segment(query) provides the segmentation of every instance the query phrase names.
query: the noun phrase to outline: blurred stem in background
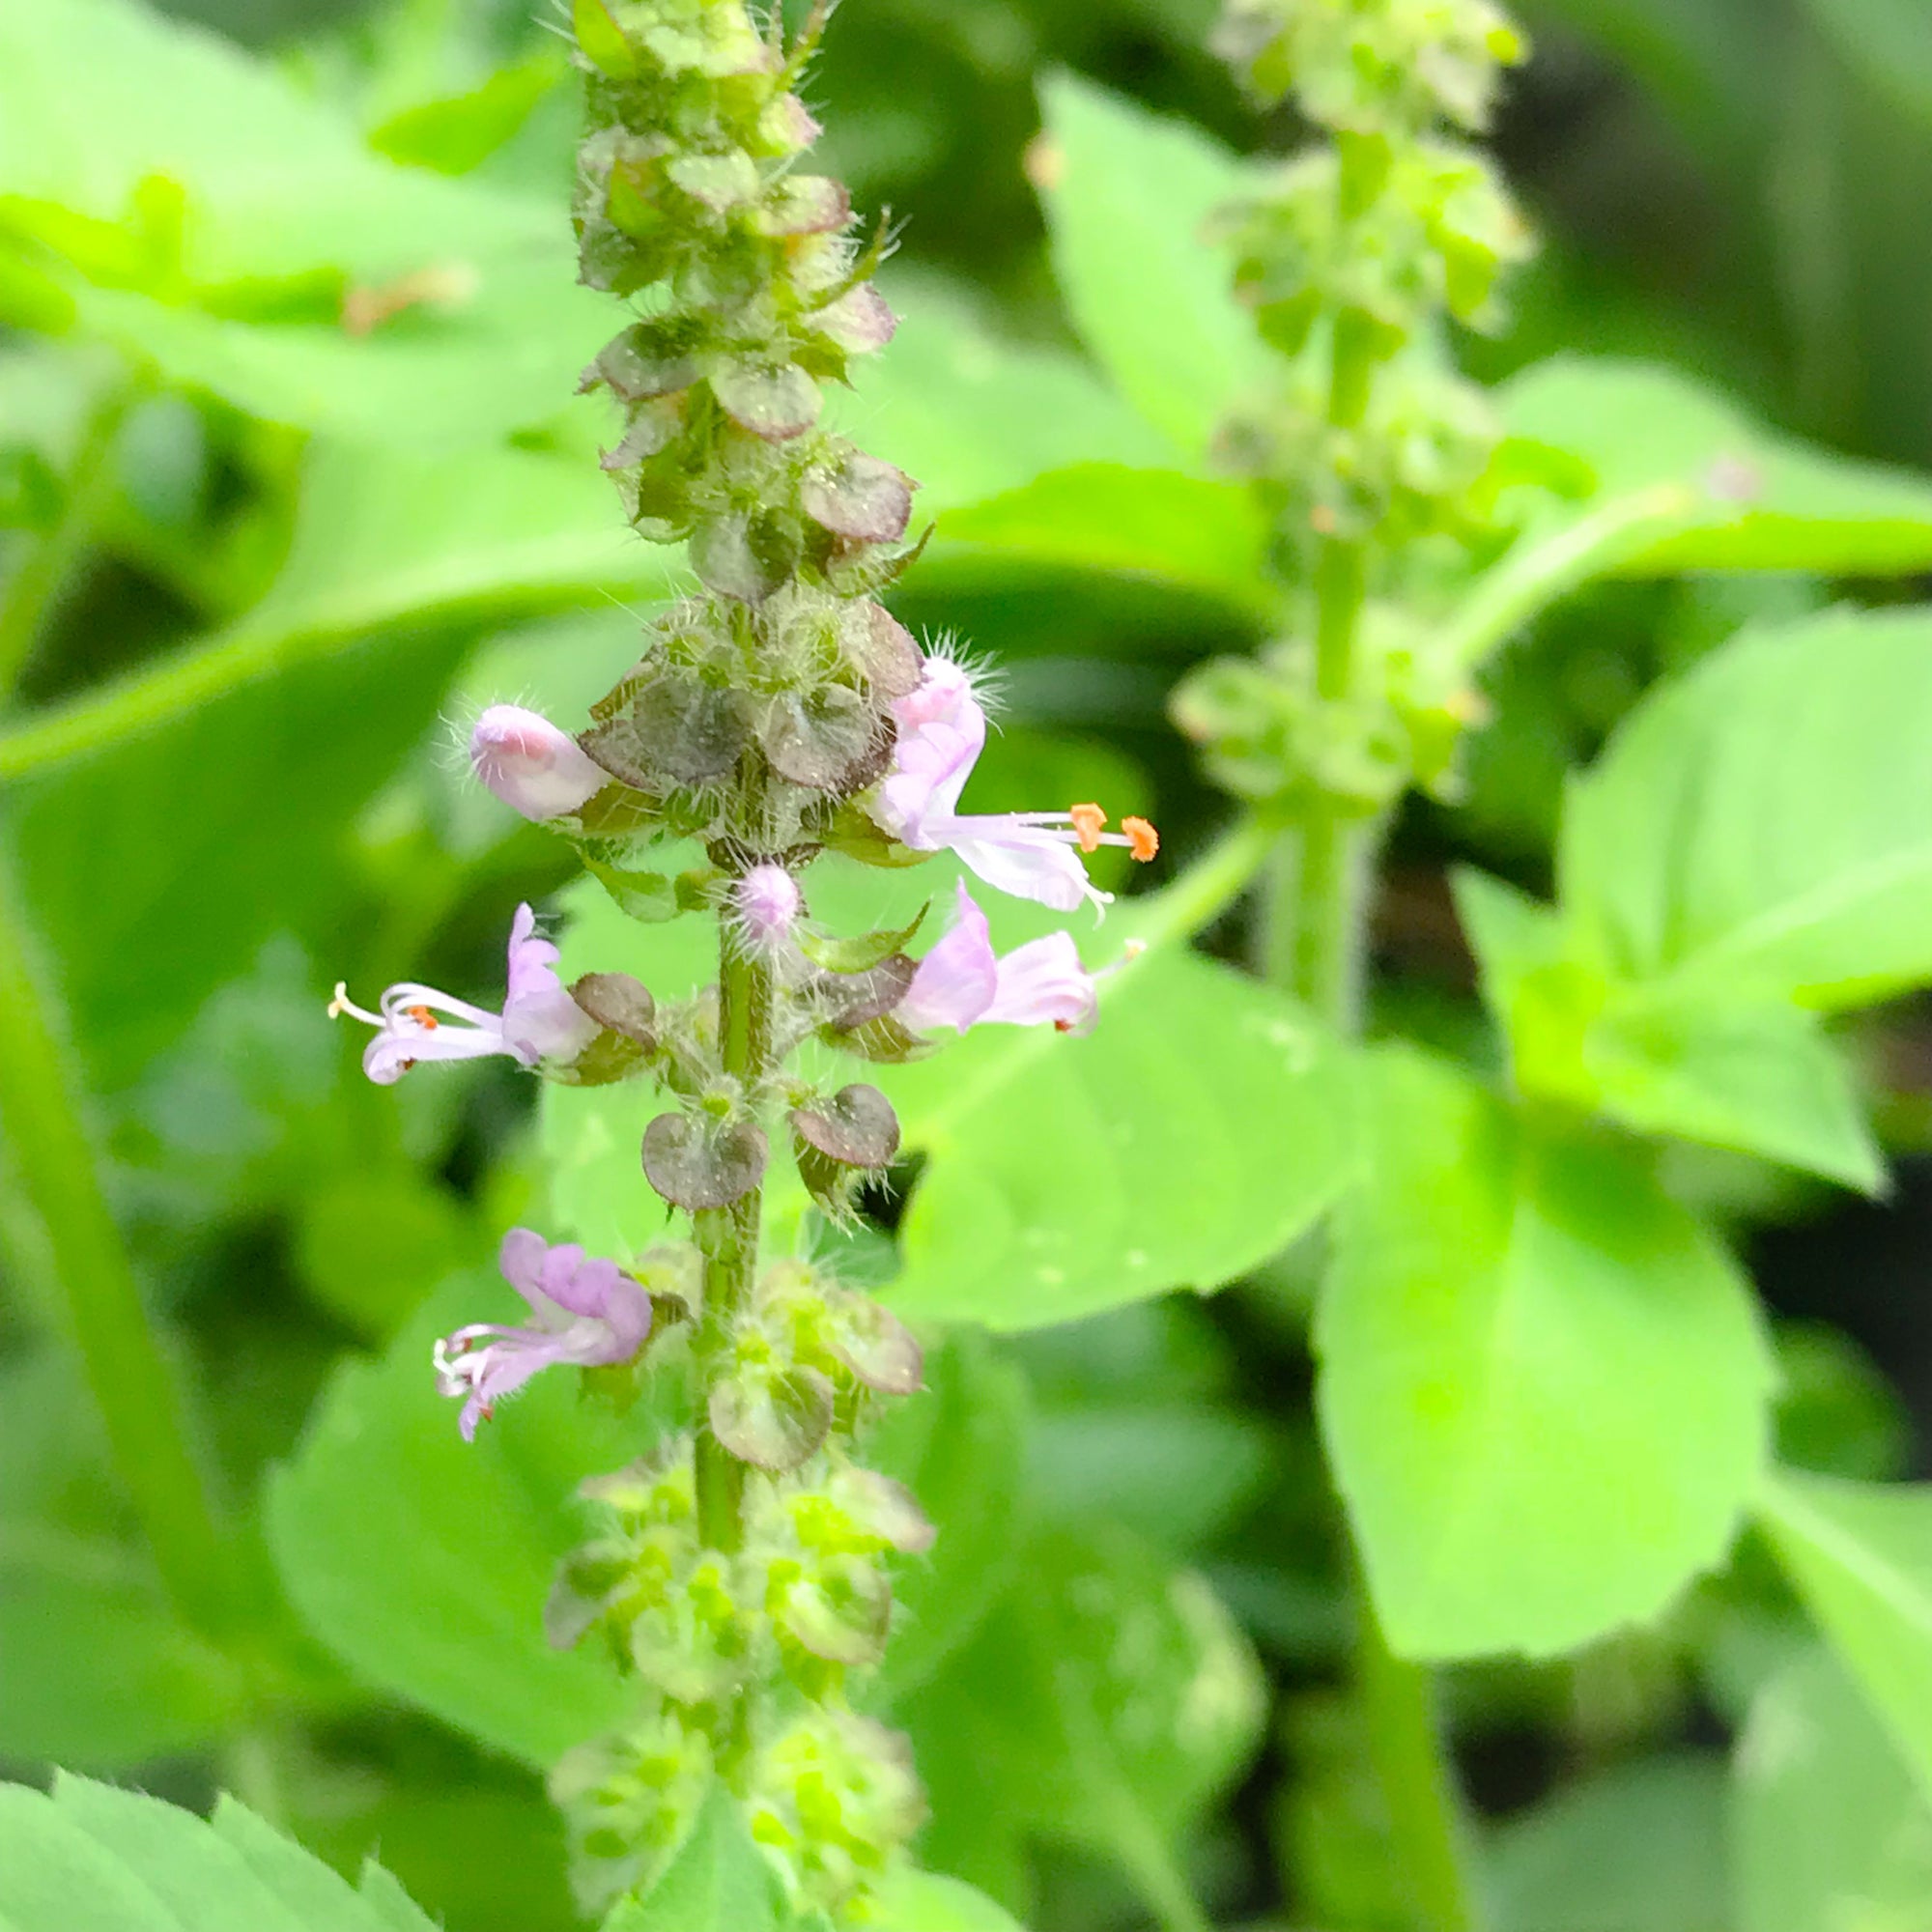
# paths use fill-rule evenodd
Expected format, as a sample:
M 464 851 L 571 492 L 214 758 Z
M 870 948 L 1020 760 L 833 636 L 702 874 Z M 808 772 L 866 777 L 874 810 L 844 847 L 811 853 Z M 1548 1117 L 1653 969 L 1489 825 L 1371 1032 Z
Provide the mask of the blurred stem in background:
M 0 710 L 6 707 L 75 567 L 86 554 L 100 519 L 116 489 L 115 452 L 123 427 L 137 397 L 134 385 L 116 378 L 103 389 L 87 416 L 76 452 L 66 478 L 62 505 L 50 527 L 28 541 L 25 553 L 0 591 Z
M 214 1637 L 233 1633 L 239 1611 L 230 1554 L 207 1484 L 190 1450 L 181 1391 L 153 1328 L 103 1189 L 63 1015 L 36 956 L 27 913 L 5 852 L 0 848 L 0 1118 L 28 1201 L 43 1223 L 62 1298 L 64 1323 L 103 1421 L 115 1463 L 169 1596 L 190 1627 Z

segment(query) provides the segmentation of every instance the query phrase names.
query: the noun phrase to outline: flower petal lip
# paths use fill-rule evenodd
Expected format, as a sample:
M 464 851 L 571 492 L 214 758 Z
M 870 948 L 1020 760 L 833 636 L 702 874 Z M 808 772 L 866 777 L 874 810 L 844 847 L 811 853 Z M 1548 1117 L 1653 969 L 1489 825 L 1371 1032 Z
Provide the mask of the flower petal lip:
M 602 1366 L 633 1359 L 648 1338 L 652 1320 L 651 1300 L 642 1287 L 609 1259 L 587 1258 L 578 1243 L 550 1244 L 532 1230 L 519 1228 L 508 1231 L 499 1248 L 498 1268 L 531 1309 L 530 1325 L 469 1324 L 436 1342 L 433 1358 L 440 1393 L 466 1401 L 458 1423 L 465 1440 L 473 1440 L 477 1425 L 544 1368 L 560 1365 Z
M 1097 1018 L 1098 984 L 1145 949 L 1141 942 L 1129 942 L 1122 961 L 1094 973 L 1084 969 L 1071 934 L 1061 930 L 1024 944 L 1002 957 L 995 955 L 984 915 L 961 880 L 955 886 L 955 923 L 921 962 L 910 985 L 894 1011 L 895 1018 L 914 1032 L 931 1032 L 948 1025 L 962 1033 L 977 1024 L 1051 1025 L 1062 1033 L 1087 1033 Z
M 997 994 L 998 965 L 985 917 L 961 880 L 955 885 L 955 923 L 921 960 L 908 989 L 895 1009 L 897 1019 L 915 1032 L 933 1031 L 949 1025 L 961 1034 L 984 1015 Z
M 611 781 L 572 738 L 541 714 L 519 706 L 502 704 L 486 707 L 471 729 L 468 751 L 476 776 L 497 797 L 527 819 L 540 823 L 577 810 Z
M 340 982 L 327 1009 L 332 1018 L 346 1014 L 378 1029 L 363 1055 L 364 1074 L 379 1084 L 391 1084 L 420 1061 L 468 1059 L 502 1055 L 533 1068 L 545 1058 L 575 1058 L 596 1035 L 597 1027 L 570 997 L 554 971 L 559 955 L 554 945 L 536 934 L 533 910 L 526 903 L 519 906 L 513 922 L 506 956 L 506 998 L 502 1013 L 493 1012 L 418 982 L 401 982 L 386 989 L 375 1013 L 355 1005 Z
M 950 658 L 930 657 L 916 691 L 893 704 L 896 729 L 894 768 L 876 788 L 871 815 L 886 833 L 915 850 L 952 849 L 980 878 L 1003 891 L 1066 912 L 1090 901 L 1100 912 L 1112 898 L 1090 884 L 1080 856 L 1106 844 L 1129 848 L 1137 859 L 1151 859 L 1158 840 L 1146 819 L 1129 818 L 1120 833 L 1103 832 L 1107 817 L 1097 805 L 1081 802 L 1063 811 L 961 814 L 956 807 L 985 740 L 986 720 L 968 672 Z

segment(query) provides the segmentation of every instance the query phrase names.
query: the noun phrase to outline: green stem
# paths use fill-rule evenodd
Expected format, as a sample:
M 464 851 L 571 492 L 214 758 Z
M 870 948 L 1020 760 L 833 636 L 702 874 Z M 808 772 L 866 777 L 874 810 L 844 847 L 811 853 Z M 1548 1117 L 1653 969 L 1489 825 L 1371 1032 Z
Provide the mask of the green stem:
M 1461 1802 L 1435 1709 L 1433 1686 L 1427 1670 L 1398 1659 L 1389 1651 L 1365 1584 L 1360 1590 L 1357 1683 L 1369 1730 L 1372 1757 L 1390 1819 L 1393 1861 L 1409 1892 L 1418 1932 L 1470 1932 L 1479 1922 L 1475 1892 L 1463 1857 Z M 1330 800 L 1317 800 L 1277 867 L 1293 877 L 1292 895 L 1280 879 L 1274 904 L 1293 918 L 1267 936 L 1269 975 L 1343 1035 L 1358 1036 L 1372 871 L 1378 821 Z M 1326 705 L 1344 704 L 1355 694 L 1357 642 L 1367 585 L 1367 544 L 1362 538 L 1336 535 L 1324 540 L 1315 570 L 1317 696 Z M 1333 340 L 1328 419 L 1337 429 L 1357 426 L 1365 418 L 1373 390 L 1376 352 L 1366 318 L 1338 316 Z M 1343 213 L 1359 204 L 1365 184 L 1352 178 L 1350 150 L 1343 149 Z
M 1397 1867 L 1422 1932 L 1473 1932 L 1481 1920 L 1469 1873 L 1461 1798 L 1443 1744 L 1429 1672 L 1390 1653 L 1365 1588 L 1361 1592 L 1355 1678 L 1368 1729 L 1371 1756 L 1388 1811 Z
M 116 484 L 112 456 L 135 395 L 127 383 L 117 381 L 93 408 L 67 477 L 65 499 L 55 524 L 30 546 L 0 595 L 0 698 L 10 695 L 41 638 L 45 622 L 75 566 L 86 553 Z
M 749 1297 L 757 1264 L 761 1221 L 762 1188 L 754 1188 L 727 1208 L 700 1211 L 694 1216 L 696 1240 L 704 1258 L 704 1308 L 696 1349 L 703 1385 L 708 1391 L 715 1369 L 727 1355 L 737 1316 Z M 750 1092 L 768 1070 L 771 1053 L 772 986 L 769 969 L 740 952 L 721 923 L 719 1018 L 724 1069 Z M 730 1553 L 741 1546 L 744 1465 L 716 1440 L 699 1417 L 695 1467 L 699 1532 L 706 1546 Z
M 63 1300 L 64 1317 L 105 1427 L 115 1463 L 171 1599 L 190 1625 L 215 1636 L 232 1630 L 237 1619 L 228 1550 L 211 1498 L 188 1445 L 184 1408 L 171 1369 L 157 1343 L 106 1200 L 83 1115 L 80 1083 L 52 991 L 32 953 L 26 912 L 4 856 L 0 853 L 0 1114 L 17 1173 L 43 1227 Z

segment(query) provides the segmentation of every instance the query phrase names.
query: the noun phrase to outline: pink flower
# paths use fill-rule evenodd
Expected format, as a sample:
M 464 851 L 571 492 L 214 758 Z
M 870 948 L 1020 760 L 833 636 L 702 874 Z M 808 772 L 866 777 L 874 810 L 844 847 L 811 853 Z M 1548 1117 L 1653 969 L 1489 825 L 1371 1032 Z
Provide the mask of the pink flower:
M 894 705 L 897 727 L 894 768 L 877 789 L 871 816 L 890 836 L 918 850 L 951 849 L 978 876 L 1002 891 L 1068 912 L 1086 899 L 1101 909 L 1112 897 L 1091 886 L 1079 855 L 1104 843 L 1129 848 L 1137 860 L 1151 860 L 1158 848 L 1157 834 L 1144 818 L 1125 818 L 1122 833 L 1103 833 L 1106 817 L 1096 805 L 1074 805 L 1065 811 L 961 815 L 956 809 L 967 779 L 984 745 L 986 721 L 966 670 L 950 659 L 927 658 L 920 687 Z
M 1002 958 L 994 953 L 986 919 L 962 881 L 956 885 L 956 923 L 926 953 L 894 1014 L 915 1033 L 950 1026 L 962 1033 L 975 1024 L 1051 1025 L 1063 1033 L 1084 1033 L 1093 1027 L 1097 1009 L 1097 983 L 1119 966 L 1087 973 L 1069 933 L 1056 932 L 1019 947 Z M 1136 942 L 1127 948 L 1128 960 L 1144 949 Z
M 499 1015 L 415 982 L 395 983 L 384 992 L 376 1014 L 354 1005 L 339 982 L 328 1009 L 331 1018 L 347 1014 L 378 1029 L 363 1054 L 363 1068 L 370 1080 L 390 1085 L 418 1062 L 506 1055 L 532 1068 L 545 1059 L 574 1059 L 599 1031 L 566 991 L 554 969 L 559 956 L 556 946 L 535 934 L 533 911 L 526 902 L 517 909 L 507 951 L 506 1000 Z
M 574 739 L 538 713 L 513 705 L 493 705 L 482 713 L 471 731 L 469 751 L 477 777 L 494 794 L 527 819 L 540 822 L 575 811 L 611 781 L 610 775 L 587 756 Z
M 517 1228 L 505 1235 L 499 1250 L 499 1270 L 532 1309 L 534 1326 L 470 1324 L 437 1342 L 433 1356 L 440 1394 L 467 1399 L 458 1423 L 465 1440 L 472 1440 L 479 1421 L 489 1419 L 496 1405 L 519 1390 L 534 1375 L 553 1365 L 599 1366 L 635 1359 L 648 1336 L 652 1321 L 652 1303 L 643 1288 L 610 1260 L 587 1259 L 578 1244 L 550 1245 L 531 1230 Z

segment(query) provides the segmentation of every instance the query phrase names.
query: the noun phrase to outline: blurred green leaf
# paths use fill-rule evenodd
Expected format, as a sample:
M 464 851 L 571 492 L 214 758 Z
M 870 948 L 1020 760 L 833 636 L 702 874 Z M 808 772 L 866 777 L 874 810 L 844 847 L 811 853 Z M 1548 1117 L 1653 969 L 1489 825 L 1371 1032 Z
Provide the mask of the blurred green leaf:
M 1124 1524 L 1179 1558 L 1198 1553 L 1255 1502 L 1273 1475 L 1279 1444 L 1269 1425 L 1253 1416 L 1195 1402 L 1146 1400 L 1048 1409 L 1036 1423 L 1031 1441 L 1033 1486 L 1045 1507 L 1068 1520 L 1111 1520 Z
M 470 90 L 412 104 L 390 115 L 369 132 L 369 146 L 389 159 L 455 176 L 469 173 L 518 133 L 538 103 L 564 80 L 569 69 L 559 49 L 547 48 L 492 73 Z
M 319 1302 L 361 1335 L 383 1342 L 407 1321 L 425 1293 L 443 1273 L 475 1258 L 480 1236 L 455 1195 L 409 1165 L 320 1178 L 298 1200 L 294 1256 L 306 1287 Z
M 1064 71 L 1041 84 L 1045 139 L 1034 150 L 1058 281 L 1078 333 L 1130 401 L 1188 458 L 1199 460 L 1230 401 L 1269 366 L 1250 319 L 1234 299 L 1231 263 L 1202 237 L 1207 218 L 1246 185 L 1239 160 L 1191 125 L 1155 114 Z
M 949 513 L 939 521 L 937 561 L 958 561 L 987 567 L 1016 563 L 1056 566 L 1150 580 L 1174 588 L 1208 593 L 1246 613 L 1269 613 L 1281 597 L 1262 568 L 1268 527 L 1253 493 L 1238 484 L 1196 478 L 1169 470 L 1129 469 L 1114 464 L 1085 463 L 1048 472 L 1023 488 Z
M 420 653 L 420 630 L 428 625 L 563 610 L 607 596 L 661 597 L 675 580 L 679 553 L 639 543 L 624 529 L 614 492 L 590 469 L 517 452 L 474 452 L 462 459 L 417 459 L 340 445 L 320 445 L 312 452 L 289 558 L 268 595 L 231 628 L 153 665 L 0 730 L 0 782 L 139 736 L 252 685 L 344 649 L 384 626 L 411 624 L 418 639 L 361 645 L 363 655 Z M 367 713 L 379 736 L 398 719 L 398 705 L 370 698 Z
M 79 327 L 169 377 L 268 419 L 418 447 L 478 443 L 558 413 L 610 323 L 604 304 L 575 283 L 568 232 L 552 203 L 395 165 L 367 151 L 355 128 L 232 45 L 121 0 L 72 0 L 56 11 L 10 0 L 0 11 L 0 228 L 28 242 L 14 270 L 18 319 L 40 327 Z
M 867 1442 L 867 1462 L 892 1470 L 943 1532 L 930 1553 L 895 1566 L 892 1640 L 870 1691 L 883 1706 L 895 1705 L 928 1680 L 972 1634 L 1007 1585 L 1015 1557 L 1012 1529 L 1023 1467 L 1027 1398 L 1023 1378 L 970 1331 L 962 1330 L 927 1353 L 922 1398 L 891 1406 Z
M 875 1895 L 872 1921 L 880 1932 L 1021 1932 L 1014 1919 L 992 1899 L 960 1880 L 902 1866 L 888 1877 Z
M 368 1867 L 359 1890 L 231 1799 L 223 1799 L 211 1824 L 151 1797 L 62 1776 L 49 1796 L 16 1785 L 0 1785 L 0 1923 L 11 1932 L 175 1932 L 190 1924 L 199 1932 L 434 1932 L 430 1922 L 378 1866 Z
M 1498 398 L 1510 435 L 1580 457 L 1590 474 L 1589 505 L 1638 495 L 1663 484 L 1683 486 L 1682 507 L 1639 548 L 1617 558 L 1616 568 L 1629 575 L 1667 575 L 1696 570 L 1811 571 L 1833 575 L 1901 576 L 1932 567 L 1932 481 L 1907 470 L 1844 458 L 1772 432 L 1716 391 L 1664 365 L 1564 355 L 1534 365 L 1503 386 Z
M 340 862 L 352 814 L 384 782 L 431 724 L 458 653 L 449 638 L 366 643 L 248 688 L 233 689 L 164 730 L 131 738 L 10 789 L 12 825 L 25 885 L 63 979 L 63 993 L 96 1086 L 122 1088 L 183 1031 L 207 996 L 246 970 L 262 941 L 281 926 L 327 915 L 351 890 Z
M 366 330 L 352 330 L 335 318 L 270 322 L 229 318 L 134 291 L 63 279 L 80 333 L 113 344 L 137 364 L 152 363 L 168 382 L 213 397 L 262 420 L 415 453 L 434 454 L 475 446 L 557 416 L 570 406 L 579 374 L 611 331 L 611 317 L 603 301 L 576 285 L 567 231 L 559 220 L 547 245 L 527 244 L 478 269 L 464 263 L 427 268 L 416 276 L 361 291 L 373 313 L 393 302 L 396 312 Z
M 1523 1092 L 1587 1108 L 1640 1130 L 1759 1154 L 1876 1193 L 1884 1167 L 1846 1064 L 1826 1038 L 1815 1016 L 1778 1000 L 1740 1002 L 1735 995 L 1709 990 L 1658 1000 L 1564 952 L 1570 937 L 1559 916 L 1485 875 L 1464 870 L 1454 879 L 1458 908 L 1481 963 L 1484 992 L 1510 1042 L 1515 1079 Z
M 1824 1322 L 1780 1322 L 1776 1337 L 1780 1384 L 1776 1413 L 1776 1456 L 1781 1464 L 1821 1474 L 1876 1482 L 1898 1477 L 1906 1468 L 1911 1453 L 1912 1424 L 1904 1402 L 1860 1345 L 1842 1331 Z
M 681 1848 L 657 1883 L 642 1896 L 622 1899 L 603 1923 L 602 1932 L 773 1932 L 781 1920 L 775 1870 L 753 1839 L 741 1806 L 722 1782 L 714 1782 Z
M 227 1735 L 247 1713 L 246 1689 L 235 1665 L 185 1628 L 169 1604 L 151 1564 L 131 1546 L 87 1539 L 30 1520 L 0 1521 L 0 1755 L 18 1763 L 62 1763 L 104 1772 L 129 1769 L 172 1753 L 196 1749 Z
M 914 519 L 938 515 L 1018 489 L 1041 474 L 1088 461 L 1151 468 L 1172 459 L 1172 448 L 1090 365 L 1062 350 L 1013 344 L 991 333 L 944 284 L 921 278 L 901 297 L 889 277 L 890 291 L 906 311 L 888 350 L 855 370 L 857 399 L 835 403 L 862 443 L 903 467 L 920 484 Z
M 1736 1932 L 1911 1932 L 1924 1922 L 1926 1901 L 1932 1897 L 1932 1810 L 1889 1739 L 1836 1662 L 1824 1652 L 1810 1651 L 1784 1667 L 1756 1695 L 1736 1749 L 1729 1820 Z
M 1126 1532 L 1054 1526 L 1038 1531 L 1022 1551 L 1017 1583 L 965 1652 L 895 1716 L 910 1729 L 934 1813 L 922 1848 L 926 1862 L 984 1887 L 1009 1904 L 1024 1889 L 1022 1849 L 1029 1838 L 1068 1839 L 1118 1860 L 1163 1919 L 1194 1917 L 1176 1858 L 1182 1835 L 1249 1756 L 1259 1737 L 1264 1708 L 1261 1678 L 1251 1653 L 1217 1600 L 1195 1575 L 1171 1570 Z
M 1915 611 L 1876 614 L 1837 611 L 1776 629 L 1749 631 L 1642 703 L 1569 794 L 1558 853 L 1560 903 L 1583 957 L 1654 999 L 1696 992 L 1732 1001 L 1794 998 L 1821 1009 L 1858 1005 L 1932 977 L 1932 802 L 1920 781 L 1923 748 L 1932 737 L 1932 619 Z
M 974 1321 L 1001 1332 L 1046 1325 L 1183 1286 L 1211 1291 L 1280 1249 L 1314 1221 L 1348 1178 L 1351 1151 L 1336 1122 L 1344 1114 L 1347 1067 L 1336 1048 L 1284 997 L 1191 952 L 1159 895 L 1123 905 L 1102 938 L 1147 936 L 1151 950 L 1103 986 L 1100 1023 L 1091 1037 L 1065 1037 L 1051 1029 L 983 1028 L 925 1062 L 871 1070 L 898 1113 L 903 1154 L 929 1154 L 899 1230 L 904 1267 L 885 1298 L 909 1318 Z M 545 1131 L 557 1210 L 579 1238 L 608 1251 L 641 1246 L 664 1211 L 639 1179 L 637 1145 L 658 1104 L 640 1088 L 556 1089 L 544 1095 Z M 714 977 L 701 931 L 637 927 L 600 896 L 577 894 L 565 970 L 632 970 L 668 999 Z M 812 913 L 835 930 L 872 929 L 906 921 L 928 896 L 950 898 L 951 865 L 883 874 L 832 857 L 816 863 L 806 883 Z M 1059 917 L 981 895 L 1002 949 L 1065 923 Z
M 1932 32 L 1919 0 L 1802 0 L 1803 7 L 1850 67 L 1874 90 L 1918 122 L 1932 124 Z
M 562 1821 L 532 1776 L 514 1781 L 503 1768 L 460 1759 L 427 1767 L 416 1776 L 378 1779 L 363 1764 L 340 1771 L 331 1781 L 312 1765 L 283 1766 L 290 1819 L 301 1841 L 340 1871 L 354 1872 L 379 1854 L 403 1886 L 441 1923 L 471 1932 L 579 1932 L 582 1922 L 569 1892 Z
M 1530 1812 L 1513 1818 L 1494 1835 L 1487 1861 L 1496 1922 L 1502 1932 L 1731 1932 L 1724 1836 L 1725 1776 L 1719 1759 L 1686 1754 L 1639 1759 L 1570 1786 Z
M 1880 1486 L 1781 1470 L 1765 1490 L 1760 1503 L 1762 1523 L 1805 1605 L 1852 1671 L 1928 1798 L 1932 1800 L 1932 1485 Z
M 355 128 L 268 65 L 219 37 L 126 0 L 66 0 L 52 9 L 30 0 L 0 3 L 0 227 L 43 233 L 59 209 L 97 224 L 120 224 L 162 183 L 181 197 L 179 231 L 154 238 L 179 259 L 158 265 L 202 290 L 227 288 L 231 299 L 265 282 L 301 278 L 327 267 L 373 283 L 511 242 L 541 246 L 555 239 L 555 212 L 542 200 L 511 198 L 393 164 L 368 152 Z
M 1378 1055 L 1369 1086 L 1370 1178 L 1344 1205 L 1336 1260 L 1317 1313 L 1318 1402 L 1325 1438 L 1391 1644 L 1403 1655 L 1448 1659 L 1508 1649 L 1547 1656 L 1660 1610 L 1694 1575 L 1720 1561 L 1761 1470 L 1769 1434 L 1770 1356 L 1747 1285 L 1712 1236 L 1662 1193 L 1642 1163 L 1611 1145 L 1552 1135 L 1508 1109 L 1447 1065 L 1409 1049 Z

